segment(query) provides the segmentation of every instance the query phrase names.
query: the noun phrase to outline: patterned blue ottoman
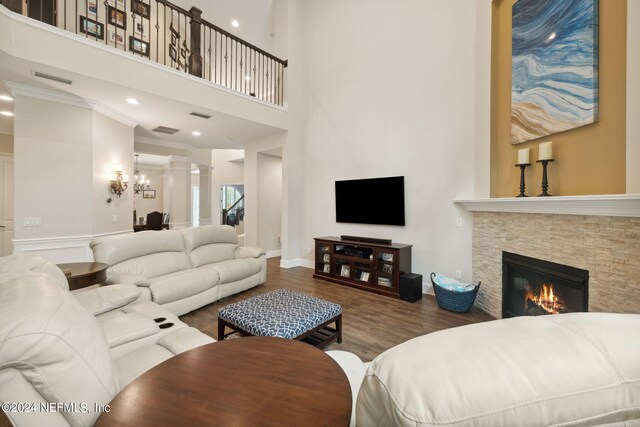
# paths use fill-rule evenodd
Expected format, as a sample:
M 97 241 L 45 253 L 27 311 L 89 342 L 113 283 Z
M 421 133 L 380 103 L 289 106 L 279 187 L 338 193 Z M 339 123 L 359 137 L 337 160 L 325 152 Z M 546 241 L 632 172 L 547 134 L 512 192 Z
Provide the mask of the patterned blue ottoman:
M 219 311 L 218 318 L 218 340 L 237 332 L 243 335 L 279 337 L 304 341 L 322 349 L 334 341 L 342 343 L 342 331 L 341 306 L 337 304 L 298 292 L 285 289 L 280 289 L 222 307 Z M 232 330 L 225 335 L 225 327 Z M 335 323 L 335 327 L 329 326 Z

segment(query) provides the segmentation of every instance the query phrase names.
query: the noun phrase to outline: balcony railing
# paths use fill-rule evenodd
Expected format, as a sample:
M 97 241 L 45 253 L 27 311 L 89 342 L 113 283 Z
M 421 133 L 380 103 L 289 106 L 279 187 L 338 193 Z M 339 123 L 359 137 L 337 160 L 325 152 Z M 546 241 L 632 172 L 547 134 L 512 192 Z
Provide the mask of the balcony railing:
M 27 12 L 30 16 L 93 40 L 204 79 L 226 88 L 252 96 L 275 105 L 284 105 L 284 76 L 288 61 L 280 59 L 203 19 L 200 10 L 194 7 L 188 11 L 165 0 L 56 0 L 51 0 L 51 10 L 47 10 L 47 0 L 39 0 L 37 10 Z

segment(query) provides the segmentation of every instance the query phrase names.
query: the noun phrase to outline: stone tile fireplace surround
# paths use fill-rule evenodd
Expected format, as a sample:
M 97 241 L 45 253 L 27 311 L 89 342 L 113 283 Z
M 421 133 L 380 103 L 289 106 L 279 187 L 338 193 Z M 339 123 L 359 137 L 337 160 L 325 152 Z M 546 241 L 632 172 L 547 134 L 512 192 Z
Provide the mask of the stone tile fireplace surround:
M 640 313 L 640 221 L 635 206 L 640 207 L 640 197 L 636 201 L 633 197 L 623 204 L 633 207 L 629 211 L 604 209 L 589 210 L 577 209 L 575 214 L 565 214 L 565 208 L 558 209 L 563 214 L 540 213 L 540 211 L 550 212 L 556 209 L 524 209 L 516 199 L 511 199 L 517 208 L 511 208 L 504 204 L 510 212 L 493 211 L 504 209 L 483 206 L 475 201 L 456 201 L 474 213 L 473 234 L 473 282 L 482 281 L 482 286 L 477 297 L 475 305 L 497 318 L 502 318 L 502 255 L 504 251 L 589 270 L 589 311 L 632 313 Z M 532 213 L 521 212 L 525 210 L 532 210 Z M 539 207 L 543 203 L 533 203 Z M 618 214 L 631 216 L 613 216 Z

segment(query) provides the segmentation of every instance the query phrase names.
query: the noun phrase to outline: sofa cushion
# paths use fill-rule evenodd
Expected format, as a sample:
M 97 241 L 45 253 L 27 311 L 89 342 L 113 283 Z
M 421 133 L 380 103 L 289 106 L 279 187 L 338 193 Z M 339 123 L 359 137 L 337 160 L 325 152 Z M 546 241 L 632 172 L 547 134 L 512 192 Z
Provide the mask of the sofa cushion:
M 94 315 L 98 315 L 124 306 L 134 301 L 140 296 L 141 292 L 138 287 L 131 285 L 113 285 L 90 289 L 83 289 L 78 291 L 74 291 L 72 294 L 84 308 Z
M 519 317 L 449 329 L 414 339 L 390 349 L 374 359 L 367 372 L 358 397 L 356 419 L 359 425 L 433 426 L 445 424 L 449 426 L 474 425 L 595 425 L 621 422 L 640 417 L 640 367 L 637 356 L 640 352 L 640 315 L 599 313 L 574 313 L 551 316 Z
M 126 260 L 108 268 L 107 272 L 110 284 L 113 280 L 111 278 L 112 274 L 131 273 L 137 276 L 144 276 L 149 280 L 148 283 L 152 282 L 150 279 L 185 270 L 192 268 L 188 257 L 185 252 L 158 252 Z M 138 282 L 137 286 L 148 286 L 146 282 L 142 283 Z
M 116 347 L 122 345 L 159 333 L 161 331 L 157 323 L 152 319 L 144 315 L 137 313 L 128 313 L 123 315 L 107 320 L 101 322 L 101 327 L 110 348 Z
M 18 271 L 22 272 L 27 271 L 31 271 L 50 275 L 52 280 L 63 290 L 68 290 L 68 282 L 66 277 L 60 268 L 55 264 L 37 255 L 28 252 L 26 253 L 19 253 L 0 258 L 0 272 Z
M 242 259 L 240 260 L 234 259 L 213 263 L 199 268 L 198 270 L 209 270 L 209 269 L 217 271 L 219 275 L 219 283 L 221 285 L 238 281 L 251 276 L 261 271 L 262 263 L 260 259 Z
M 183 239 L 180 233 L 174 230 L 165 230 L 163 231 L 149 231 L 118 236 L 109 236 L 96 239 L 90 245 L 93 252 L 95 261 L 109 264 L 108 275 L 114 272 L 121 273 L 132 273 L 151 278 L 192 267 L 186 253 Z
M 183 236 L 186 249 L 189 254 L 192 265 L 196 267 L 225 260 L 234 259 L 237 246 L 237 236 L 234 228 L 230 226 L 214 225 L 209 226 L 197 227 L 180 230 Z
M 105 406 L 119 390 L 115 380 L 115 368 L 106 342 L 95 317 L 85 310 L 68 291 L 63 290 L 49 275 L 29 272 L 0 273 L 0 383 L 14 375 L 17 370 L 26 381 L 14 385 L 18 387 L 30 387 L 38 392 L 45 402 L 63 402 L 68 403 L 95 402 Z M 98 416 L 91 405 L 87 412 L 63 412 L 63 416 L 71 426 L 93 425 Z M 13 402 L 25 392 L 1 383 L 0 388 L 0 402 Z M 57 415 L 51 415 L 52 422 Z M 22 423 L 28 426 L 31 421 Z M 4 374 L 9 369 L 9 376 Z
M 151 279 L 151 284 L 149 288 L 154 302 L 158 304 L 163 304 L 192 296 L 198 294 L 215 286 L 219 283 L 219 275 L 217 270 L 211 269 L 188 269 Z

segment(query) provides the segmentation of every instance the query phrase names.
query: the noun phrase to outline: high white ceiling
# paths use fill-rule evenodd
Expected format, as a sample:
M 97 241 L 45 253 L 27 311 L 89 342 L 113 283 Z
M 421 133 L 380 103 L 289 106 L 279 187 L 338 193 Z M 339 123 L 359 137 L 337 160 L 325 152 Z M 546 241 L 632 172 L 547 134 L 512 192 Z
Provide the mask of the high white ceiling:
M 242 148 L 246 141 L 280 132 L 280 129 L 213 111 L 205 111 L 201 108 L 166 98 L 159 94 L 133 90 L 86 76 L 56 69 L 16 58 L 0 51 L 0 80 L 25 84 L 36 87 L 60 91 L 96 101 L 131 118 L 139 124 L 135 130 L 136 141 L 180 147 L 203 148 Z M 186 9 L 195 6 L 203 10 L 203 18 L 268 51 L 273 44 L 273 0 L 176 0 L 175 3 Z M 73 80 L 72 86 L 33 76 L 34 70 Z M 157 126 L 163 126 L 180 129 L 177 134 L 165 135 L 150 131 Z M 13 129 L 13 118 L 0 116 L 0 129 Z M 13 103 L 0 100 L 0 111 L 13 109 Z M 189 115 L 192 111 L 213 115 L 207 120 Z M 129 96 L 138 99 L 141 104 L 136 106 L 125 103 Z M 0 95 L 9 93 L 6 87 L 0 84 Z M 241 23 L 236 29 L 230 25 L 234 18 Z M 200 131 L 200 136 L 191 135 L 193 131 Z

